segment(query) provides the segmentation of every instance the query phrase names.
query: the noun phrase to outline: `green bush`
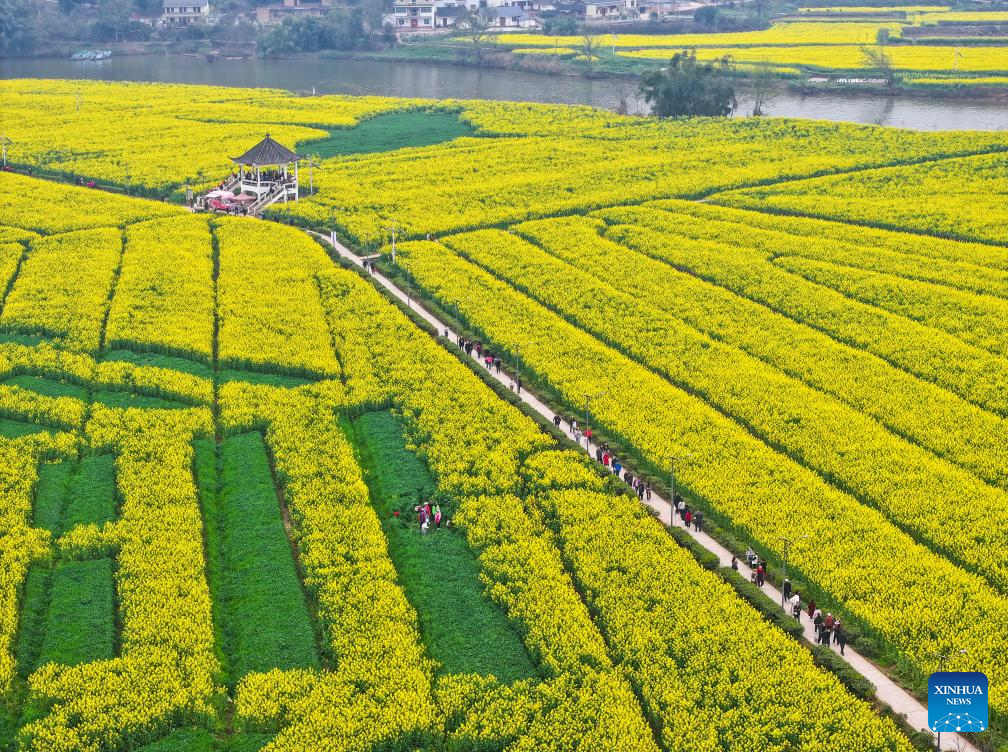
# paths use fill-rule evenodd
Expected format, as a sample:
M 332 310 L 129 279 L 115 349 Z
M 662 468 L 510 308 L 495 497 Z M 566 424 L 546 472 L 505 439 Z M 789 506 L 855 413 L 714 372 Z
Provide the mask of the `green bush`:
M 811 648 L 815 664 L 834 674 L 847 689 L 858 698 L 867 701 L 874 700 L 876 688 L 873 684 L 860 674 L 837 653 L 827 646 L 816 645 Z

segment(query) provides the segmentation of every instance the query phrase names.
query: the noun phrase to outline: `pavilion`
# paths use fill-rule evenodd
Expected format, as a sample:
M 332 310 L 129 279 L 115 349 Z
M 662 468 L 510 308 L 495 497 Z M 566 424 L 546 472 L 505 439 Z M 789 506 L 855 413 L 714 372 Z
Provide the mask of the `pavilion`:
M 240 188 L 240 192 L 255 195 L 258 208 L 279 201 L 297 200 L 299 196 L 298 171 L 298 162 L 306 157 L 285 147 L 273 139 L 267 133 L 264 139 L 240 156 L 231 159 L 238 167 L 238 177 L 234 187 Z

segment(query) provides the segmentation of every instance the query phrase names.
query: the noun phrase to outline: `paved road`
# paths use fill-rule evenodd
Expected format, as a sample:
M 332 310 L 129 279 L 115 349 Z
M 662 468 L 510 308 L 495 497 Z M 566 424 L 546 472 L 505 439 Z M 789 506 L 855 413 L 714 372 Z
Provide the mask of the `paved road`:
M 904 714 L 911 728 L 927 730 L 927 708 L 890 679 L 873 663 L 848 647 L 843 657 L 876 687 L 876 697 L 899 714 Z M 463 355 L 456 345 L 458 335 L 382 274 L 374 272 L 370 275 L 374 281 L 410 307 L 439 332 L 450 331 L 447 338 L 438 341 L 457 356 Z M 717 555 L 723 567 L 730 564 L 732 554 L 707 534 L 689 528 L 688 533 L 706 549 Z M 665 525 L 673 524 L 670 503 L 653 491 L 651 499 L 645 502 Z M 941 739 L 941 749 L 965 752 L 978 752 L 976 748 L 964 738 L 954 734 L 944 733 Z M 531 393 L 523 389 L 520 395 L 523 402 L 551 422 L 555 413 Z M 317 233 L 311 233 L 331 244 L 338 253 L 358 266 L 362 266 L 361 259 L 334 238 Z M 801 619 L 806 638 L 811 642 L 815 641 L 815 631 L 807 612 L 803 611 Z M 507 373 L 498 373 L 488 370 L 488 375 L 509 387 L 513 380 Z M 768 584 L 762 589 L 771 598 L 780 604 L 782 596 L 779 590 Z M 738 566 L 741 575 L 749 579 L 752 570 L 740 559 Z M 594 459 L 596 446 L 582 439 L 581 445 Z M 560 425 L 571 435 L 571 428 L 564 419 Z

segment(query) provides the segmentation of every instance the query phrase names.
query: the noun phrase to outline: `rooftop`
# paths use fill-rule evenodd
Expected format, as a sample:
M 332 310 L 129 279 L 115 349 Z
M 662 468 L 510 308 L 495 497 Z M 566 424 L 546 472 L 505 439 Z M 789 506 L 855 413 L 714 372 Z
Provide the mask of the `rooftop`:
M 271 138 L 268 132 L 263 140 L 239 157 L 232 158 L 233 162 L 243 165 L 281 165 L 302 160 L 304 156 L 288 149 Z

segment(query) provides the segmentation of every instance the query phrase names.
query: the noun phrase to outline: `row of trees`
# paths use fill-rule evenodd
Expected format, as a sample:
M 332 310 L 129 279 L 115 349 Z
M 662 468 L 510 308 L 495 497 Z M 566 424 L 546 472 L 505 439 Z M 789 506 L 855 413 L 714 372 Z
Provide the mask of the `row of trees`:
M 261 30 L 257 40 L 257 53 L 265 57 L 330 49 L 339 50 L 364 50 L 373 49 L 380 43 L 386 43 L 394 40 L 389 30 L 381 31 L 381 6 L 372 3 L 364 7 L 360 6 L 347 10 L 332 10 L 322 16 L 287 17 L 280 24 Z

